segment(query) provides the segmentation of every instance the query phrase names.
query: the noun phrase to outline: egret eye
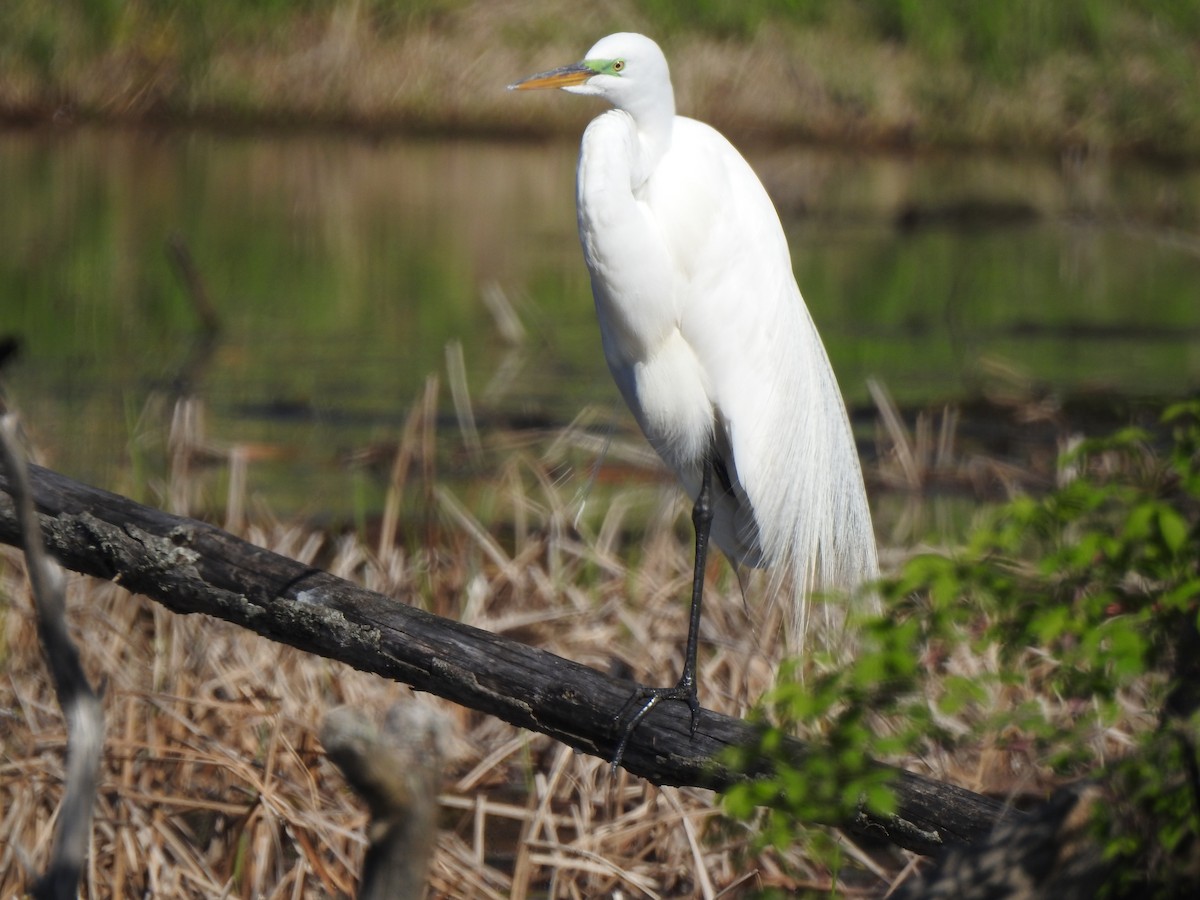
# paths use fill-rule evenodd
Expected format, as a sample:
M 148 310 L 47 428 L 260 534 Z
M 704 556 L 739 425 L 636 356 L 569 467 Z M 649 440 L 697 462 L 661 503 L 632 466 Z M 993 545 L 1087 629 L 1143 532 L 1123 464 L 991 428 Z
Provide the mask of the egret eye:
M 612 68 L 614 72 L 619 72 L 623 70 L 625 66 L 625 60 L 618 59 L 613 63 Z

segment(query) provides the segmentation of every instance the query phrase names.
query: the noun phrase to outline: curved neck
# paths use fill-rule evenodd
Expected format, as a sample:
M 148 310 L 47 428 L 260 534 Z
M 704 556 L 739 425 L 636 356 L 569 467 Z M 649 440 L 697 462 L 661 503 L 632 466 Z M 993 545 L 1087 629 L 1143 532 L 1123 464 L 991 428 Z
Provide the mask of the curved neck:
M 670 147 L 675 111 L 673 92 L 670 82 L 666 80 L 661 90 L 639 96 L 618 106 L 633 118 L 637 131 L 639 147 L 639 157 L 632 174 L 635 187 L 644 184 Z

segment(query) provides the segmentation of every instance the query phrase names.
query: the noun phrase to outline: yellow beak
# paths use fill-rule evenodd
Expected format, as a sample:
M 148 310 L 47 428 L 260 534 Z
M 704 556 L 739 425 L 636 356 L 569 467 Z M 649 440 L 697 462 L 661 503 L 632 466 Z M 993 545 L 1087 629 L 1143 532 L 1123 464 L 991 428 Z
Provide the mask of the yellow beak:
M 562 88 L 582 84 L 596 74 L 594 70 L 581 62 L 533 75 L 507 86 L 509 90 L 527 90 L 551 88 Z

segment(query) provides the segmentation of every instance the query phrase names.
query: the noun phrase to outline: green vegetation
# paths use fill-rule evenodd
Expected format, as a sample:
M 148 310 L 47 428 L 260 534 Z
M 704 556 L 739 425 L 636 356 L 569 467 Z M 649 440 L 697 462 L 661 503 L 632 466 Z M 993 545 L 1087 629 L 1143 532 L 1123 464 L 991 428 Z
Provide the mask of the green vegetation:
M 1036 0 L 987 5 L 956 0 L 783 0 L 615 3 L 567 17 L 553 0 L 499 4 L 482 0 L 347 0 L 331 5 L 305 0 L 110 2 L 12 0 L 0 7 L 0 111 L 36 118 L 58 112 L 104 119 L 170 118 L 481 131 L 505 131 L 575 127 L 578 115 L 545 103 L 501 110 L 492 90 L 536 65 L 572 58 L 603 33 L 621 29 L 645 30 L 662 41 L 675 65 L 676 82 L 689 111 L 703 118 L 760 132 L 849 143 L 1116 149 L 1179 158 L 1200 156 L 1200 86 L 1197 82 L 1200 9 L 1195 3 L 1107 0 L 1060 3 Z
M 762 713 L 792 729 L 798 725 L 813 737 L 814 757 L 799 771 L 781 764 L 776 777 L 735 789 L 725 799 L 733 816 L 752 818 L 757 806 L 770 805 L 763 838 L 782 846 L 796 839 L 796 822 L 841 821 L 861 803 L 888 814 L 894 801 L 870 759 L 967 759 L 997 752 L 1010 755 L 1035 772 L 1026 788 L 1036 794 L 1066 780 L 1097 778 L 1108 794 L 1093 829 L 1113 870 L 1114 895 L 1134 887 L 1150 896 L 1177 896 L 1200 841 L 1200 784 L 1195 780 L 1200 723 L 1197 671 L 1200 601 L 1200 403 L 1177 405 L 1165 414 L 1161 449 L 1150 434 L 1136 429 L 1084 442 L 1062 460 L 1066 484 L 1042 498 L 1023 497 L 1002 507 L 959 554 L 917 556 L 881 588 L 887 613 L 866 623 L 863 645 L 853 664 L 815 663 L 806 681 L 786 683 L 773 692 Z M 770 730 L 760 746 L 744 751 L 746 763 L 777 745 L 781 731 Z M 1000 781 L 990 787 L 1002 794 L 1010 788 Z
M 956 59 L 976 62 L 989 74 L 1011 73 L 1058 53 L 1108 53 L 1116 51 L 1123 31 L 1136 23 L 1175 32 L 1184 38 L 1200 31 L 1200 13 L 1194 4 L 1183 2 L 1096 0 L 1065 4 L 1036 0 L 1017 0 L 1004 4 L 982 4 L 953 0 L 910 2 L 891 0 L 752 0 L 740 3 L 727 0 L 706 0 L 685 4 L 663 0 L 646 0 L 643 6 L 647 20 L 663 31 L 693 30 L 740 38 L 753 38 L 762 28 L 792 23 L 825 27 L 845 23 L 872 39 L 893 41 L 911 46 L 937 60 Z

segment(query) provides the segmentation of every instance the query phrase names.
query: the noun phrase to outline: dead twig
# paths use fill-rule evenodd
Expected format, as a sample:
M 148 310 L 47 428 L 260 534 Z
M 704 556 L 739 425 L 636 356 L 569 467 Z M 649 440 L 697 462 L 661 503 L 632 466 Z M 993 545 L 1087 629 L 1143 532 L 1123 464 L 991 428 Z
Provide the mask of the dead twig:
M 89 683 L 67 629 L 63 574 L 44 551 L 39 520 L 35 511 L 27 464 L 20 443 L 17 416 L 6 412 L 0 415 L 0 458 L 7 477 L 16 512 L 36 611 L 39 633 L 45 658 L 67 725 L 65 789 L 59 812 L 48 866 L 32 888 L 34 898 L 75 898 L 88 852 L 104 732 L 103 712 L 100 700 Z
M 167 242 L 166 251 L 205 333 L 212 335 L 218 333 L 220 326 L 219 317 L 209 295 L 206 284 L 182 235 L 177 233 L 171 235 Z

